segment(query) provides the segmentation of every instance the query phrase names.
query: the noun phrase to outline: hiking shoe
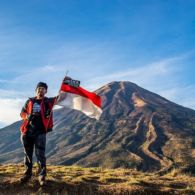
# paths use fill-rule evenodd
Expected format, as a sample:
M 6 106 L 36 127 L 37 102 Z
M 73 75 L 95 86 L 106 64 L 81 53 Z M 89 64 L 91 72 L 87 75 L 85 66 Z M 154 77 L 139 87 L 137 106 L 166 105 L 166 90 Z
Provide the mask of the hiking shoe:
M 20 182 L 23 183 L 24 183 L 30 180 L 31 176 L 32 175 L 24 175 L 20 178 Z
M 46 182 L 45 177 L 46 176 L 39 176 L 38 179 L 41 186 L 45 185 Z

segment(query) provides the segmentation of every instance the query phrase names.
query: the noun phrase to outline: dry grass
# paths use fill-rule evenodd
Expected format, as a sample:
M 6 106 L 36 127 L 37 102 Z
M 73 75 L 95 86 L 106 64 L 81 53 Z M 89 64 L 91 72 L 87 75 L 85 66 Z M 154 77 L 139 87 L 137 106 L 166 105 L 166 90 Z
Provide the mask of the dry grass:
M 23 165 L 19 164 L 15 165 L 4 165 L 0 166 L 0 194 L 66 194 L 71 195 L 73 194 L 78 195 L 87 194 L 91 195 L 100 194 L 195 194 L 195 177 L 185 174 L 180 173 L 179 170 L 175 169 L 165 175 L 161 176 L 157 174 L 151 173 L 145 173 L 139 172 L 135 170 L 129 169 L 114 169 L 92 168 L 83 168 L 76 166 L 48 166 L 47 184 L 43 187 L 40 187 L 36 176 L 36 165 L 33 171 L 33 177 L 28 183 L 24 184 L 20 184 L 19 179 L 22 175 L 24 169 Z

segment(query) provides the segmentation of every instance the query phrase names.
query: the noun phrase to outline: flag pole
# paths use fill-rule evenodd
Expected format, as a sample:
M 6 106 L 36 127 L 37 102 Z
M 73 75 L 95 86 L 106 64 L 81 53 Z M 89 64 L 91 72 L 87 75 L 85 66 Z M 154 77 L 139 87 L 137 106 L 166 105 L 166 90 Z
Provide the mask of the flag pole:
M 52 110 L 56 103 L 59 97 L 58 95 L 55 97 L 54 103 L 51 110 L 48 121 L 46 128 L 46 132 L 47 132 L 48 126 L 51 118 L 52 112 Z M 69 70 L 67 70 L 65 76 L 65 78 L 68 74 Z M 59 89 L 58 93 L 59 95 L 60 90 Z

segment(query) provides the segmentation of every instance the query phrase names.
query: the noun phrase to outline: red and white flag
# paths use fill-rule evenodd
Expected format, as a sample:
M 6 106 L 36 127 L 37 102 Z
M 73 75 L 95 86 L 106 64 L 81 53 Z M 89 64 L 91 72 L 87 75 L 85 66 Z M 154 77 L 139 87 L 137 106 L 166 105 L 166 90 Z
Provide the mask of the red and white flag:
M 63 107 L 67 107 L 73 109 L 78 110 L 82 112 L 88 116 L 95 119 L 99 120 L 100 117 L 102 112 L 101 105 L 101 100 L 100 96 L 99 96 L 94 93 L 90 92 L 86 90 L 81 87 L 74 87 L 67 84 L 63 82 L 60 89 L 59 96 L 55 104 L 54 110 Z

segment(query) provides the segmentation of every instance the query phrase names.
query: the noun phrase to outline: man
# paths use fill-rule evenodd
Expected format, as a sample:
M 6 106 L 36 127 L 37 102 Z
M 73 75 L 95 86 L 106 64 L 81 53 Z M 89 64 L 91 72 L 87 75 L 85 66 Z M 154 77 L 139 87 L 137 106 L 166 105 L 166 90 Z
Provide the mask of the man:
M 46 133 L 52 130 L 53 123 L 52 114 L 52 108 L 55 102 L 57 97 L 49 98 L 45 97 L 48 88 L 47 84 L 43 82 L 39 82 L 36 87 L 36 96 L 27 100 L 20 114 L 23 120 L 23 122 L 20 129 L 22 134 L 21 135 L 21 139 L 24 149 L 25 158 L 24 156 L 24 162 L 26 169 L 24 174 L 21 179 L 21 182 L 26 182 L 31 178 L 32 174 L 32 170 L 33 164 L 32 160 L 34 147 L 35 149 L 35 154 L 37 159 L 38 167 L 38 173 L 39 177 L 38 177 L 40 185 L 45 185 L 46 169 L 46 159 L 45 155 L 46 139 Z

